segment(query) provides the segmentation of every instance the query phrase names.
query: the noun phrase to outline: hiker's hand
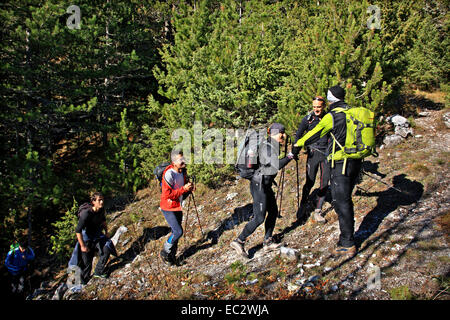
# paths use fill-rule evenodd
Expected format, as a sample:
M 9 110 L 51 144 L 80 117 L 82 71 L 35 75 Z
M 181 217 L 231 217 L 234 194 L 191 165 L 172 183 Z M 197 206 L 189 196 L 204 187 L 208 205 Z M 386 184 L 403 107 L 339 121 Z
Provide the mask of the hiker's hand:
M 82 244 L 84 245 L 80 245 L 80 248 L 82 252 L 88 252 L 89 250 L 89 249 L 86 245 Z
M 292 149 L 292 153 L 297 156 L 297 160 L 298 159 L 298 155 L 301 150 L 301 147 L 293 146 Z
M 193 185 L 191 182 L 188 182 L 187 184 L 182 187 L 186 190 L 184 191 L 192 191 L 194 186 Z

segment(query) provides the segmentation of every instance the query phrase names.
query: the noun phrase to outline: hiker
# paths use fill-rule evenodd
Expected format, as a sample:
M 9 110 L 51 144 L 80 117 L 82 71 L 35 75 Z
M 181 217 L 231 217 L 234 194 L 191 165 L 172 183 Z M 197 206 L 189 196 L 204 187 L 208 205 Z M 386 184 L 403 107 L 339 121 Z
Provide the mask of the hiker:
M 161 259 L 168 265 L 177 265 L 176 255 L 179 238 L 183 235 L 182 222 L 183 213 L 182 212 L 182 206 L 183 200 L 194 190 L 194 185 L 190 182 L 188 182 L 186 171 L 186 162 L 182 151 L 174 151 L 171 156 L 171 164 L 167 166 L 163 173 L 161 198 L 160 203 L 160 208 L 165 218 L 171 229 L 171 233 L 164 244 L 160 254 Z
M 335 210 L 338 216 L 340 231 L 339 240 L 333 254 L 335 256 L 342 256 L 351 257 L 356 254 L 356 250 L 354 236 L 354 211 L 352 199 L 352 191 L 356 183 L 362 164 L 362 159 L 356 159 L 346 158 L 343 160 L 333 160 L 331 167 L 331 174 L 330 178 L 331 190 Z M 313 144 L 330 132 L 335 138 L 329 140 L 327 154 L 333 154 L 340 151 L 345 144 L 347 131 L 346 114 L 336 108 L 348 109 L 348 105 L 344 102 L 345 94 L 345 90 L 339 86 L 332 86 L 327 92 L 327 99 L 330 104 L 329 111 L 315 127 L 296 142 L 295 146 L 301 148 Z
M 258 159 L 257 163 L 253 165 L 256 169 L 250 181 L 250 190 L 253 200 L 253 219 L 246 224 L 238 238 L 232 241 L 230 245 L 239 254 L 248 259 L 248 255 L 244 248 L 245 241 L 256 229 L 260 225 L 265 221 L 265 234 L 263 244 L 264 251 L 275 249 L 279 246 L 274 240 L 272 236 L 278 214 L 278 210 L 275 195 L 272 189 L 272 185 L 279 170 L 286 166 L 295 156 L 291 153 L 286 156 L 280 150 L 280 145 L 284 145 L 286 141 L 285 127 L 279 123 L 273 123 L 268 130 L 268 137 L 262 141 L 258 149 Z M 266 211 L 268 213 L 266 218 Z
M 33 270 L 32 263 L 35 258 L 35 254 L 31 247 L 27 246 L 27 241 L 25 237 L 21 237 L 16 240 L 16 244 L 11 246 L 11 249 L 8 253 L 5 260 L 5 265 L 8 271 L 9 275 L 9 280 L 11 287 L 12 292 L 14 295 L 18 295 L 22 294 L 25 286 L 25 280 L 30 277 L 32 270 Z
M 321 223 L 325 223 L 326 221 L 322 214 L 322 208 L 328 188 L 328 184 L 330 175 L 330 169 L 326 154 L 328 147 L 328 136 L 326 135 L 306 147 L 307 154 L 306 169 L 306 180 L 302 190 L 302 194 L 299 209 L 297 213 L 297 220 L 299 221 L 304 215 L 306 211 L 308 197 L 311 190 L 314 185 L 317 173 L 320 167 L 320 183 L 316 207 L 314 213 L 314 221 Z M 319 95 L 313 98 L 313 110 L 303 118 L 296 133 L 295 141 L 297 141 L 307 132 L 314 128 L 326 114 L 325 107 L 325 99 Z M 300 148 L 294 146 L 292 151 L 294 155 L 298 155 Z
M 68 266 L 75 265 L 81 266 L 81 280 L 82 284 L 86 284 L 89 280 L 92 268 L 92 264 L 95 253 L 99 252 L 99 259 L 95 268 L 93 277 L 98 278 L 106 278 L 107 276 L 104 270 L 111 253 L 117 255 L 115 248 L 112 242 L 108 237 L 108 231 L 105 214 L 104 203 L 104 198 L 101 193 L 96 192 L 91 196 L 90 203 L 86 203 L 80 206 L 78 223 L 75 230 L 78 242 Z M 78 253 L 81 259 L 76 259 Z

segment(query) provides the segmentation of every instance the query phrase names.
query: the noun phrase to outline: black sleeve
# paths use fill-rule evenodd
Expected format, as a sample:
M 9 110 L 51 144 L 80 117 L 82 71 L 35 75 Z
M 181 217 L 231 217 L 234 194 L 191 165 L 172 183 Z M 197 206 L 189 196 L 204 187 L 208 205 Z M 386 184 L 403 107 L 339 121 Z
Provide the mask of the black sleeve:
M 75 230 L 76 233 L 81 233 L 86 224 L 87 219 L 89 215 L 89 210 L 83 210 L 80 214 L 79 220 Z
M 296 147 L 295 144 L 303 135 L 306 131 L 308 126 L 307 121 L 308 115 L 303 118 L 295 135 L 295 140 L 291 151 L 294 155 L 298 155 L 301 149 L 300 147 Z
M 297 131 L 296 130 L 295 142 L 297 142 L 303 135 L 307 129 L 308 126 L 307 121 L 308 115 L 302 119 L 302 120 Z
M 284 158 L 279 160 L 279 170 L 280 170 L 286 166 L 292 159 L 287 158 L 289 157 L 284 157 Z

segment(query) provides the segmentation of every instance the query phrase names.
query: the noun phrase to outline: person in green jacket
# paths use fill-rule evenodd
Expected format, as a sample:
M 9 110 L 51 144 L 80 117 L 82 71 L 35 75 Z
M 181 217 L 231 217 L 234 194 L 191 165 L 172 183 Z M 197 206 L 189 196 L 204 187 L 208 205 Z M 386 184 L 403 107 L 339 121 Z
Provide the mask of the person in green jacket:
M 356 249 L 354 237 L 354 209 L 352 199 L 352 191 L 356 183 L 362 164 L 362 159 L 346 159 L 348 160 L 333 158 L 331 169 L 330 186 L 335 210 L 338 216 L 340 231 L 339 241 L 332 255 L 351 257 L 356 254 Z M 314 143 L 330 132 L 335 138 L 329 140 L 327 155 L 333 155 L 333 139 L 336 139 L 335 152 L 339 151 L 341 146 L 345 146 L 346 134 L 347 130 L 345 113 L 336 111 L 336 108 L 350 108 L 344 101 L 345 95 L 345 90 L 339 86 L 332 86 L 327 93 L 327 98 L 329 105 L 329 111 L 315 127 L 295 143 L 296 147 L 303 148 Z

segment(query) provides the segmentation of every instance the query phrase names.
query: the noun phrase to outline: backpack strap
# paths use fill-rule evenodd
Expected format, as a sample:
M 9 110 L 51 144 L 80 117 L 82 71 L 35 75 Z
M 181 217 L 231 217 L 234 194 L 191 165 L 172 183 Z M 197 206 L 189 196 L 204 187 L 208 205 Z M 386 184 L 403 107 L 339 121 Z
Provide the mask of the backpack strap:
M 338 144 L 342 151 L 343 150 L 345 153 L 345 150 L 343 146 L 341 145 L 331 131 L 330 134 L 332 136 L 333 140 L 333 146 L 331 156 L 331 160 L 332 160 L 331 164 L 331 168 L 334 168 L 334 158 L 336 143 Z M 345 157 L 344 160 L 344 164 L 342 170 L 342 174 L 344 175 L 345 173 L 347 161 L 347 157 Z

